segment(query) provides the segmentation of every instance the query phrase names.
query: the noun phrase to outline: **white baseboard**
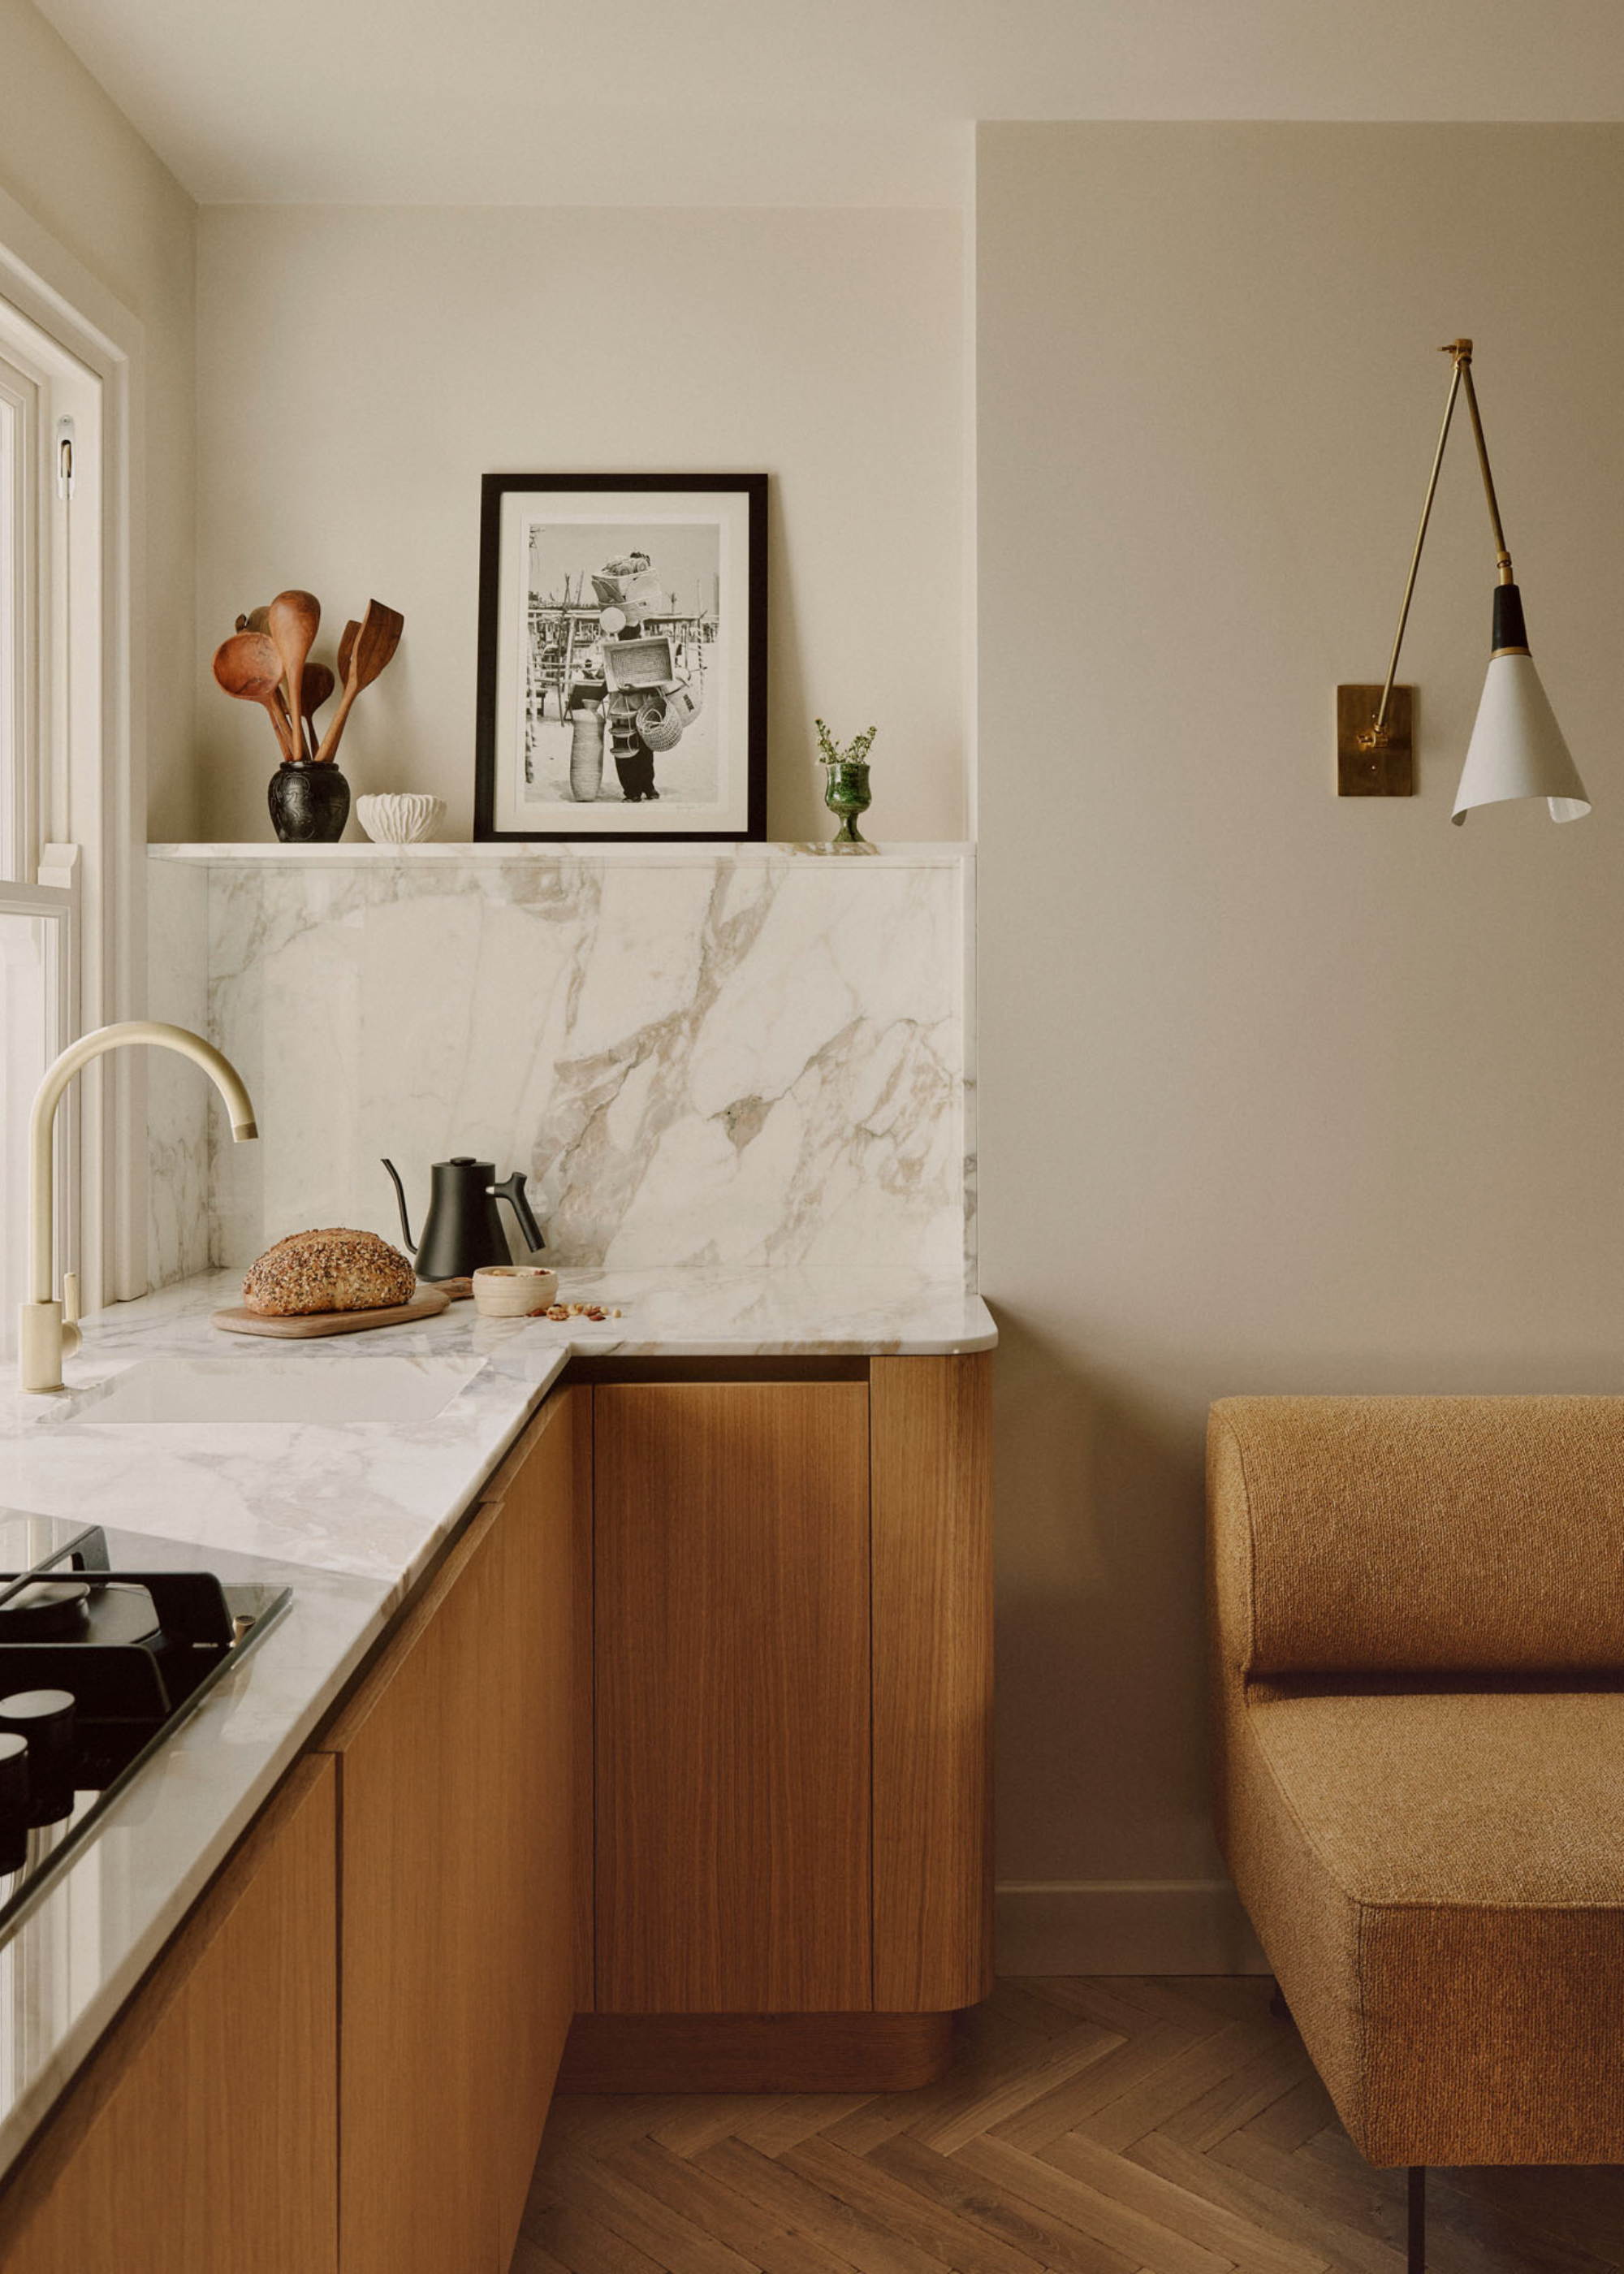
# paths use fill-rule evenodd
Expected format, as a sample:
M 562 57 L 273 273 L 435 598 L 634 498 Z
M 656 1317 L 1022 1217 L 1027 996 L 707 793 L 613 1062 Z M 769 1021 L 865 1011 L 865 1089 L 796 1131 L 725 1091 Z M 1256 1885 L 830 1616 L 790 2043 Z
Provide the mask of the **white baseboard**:
M 1001 1884 L 996 1890 L 996 1951 L 999 1973 L 1030 1976 L 1267 1974 L 1270 1967 L 1229 1881 L 1223 1879 L 1016 1883 Z

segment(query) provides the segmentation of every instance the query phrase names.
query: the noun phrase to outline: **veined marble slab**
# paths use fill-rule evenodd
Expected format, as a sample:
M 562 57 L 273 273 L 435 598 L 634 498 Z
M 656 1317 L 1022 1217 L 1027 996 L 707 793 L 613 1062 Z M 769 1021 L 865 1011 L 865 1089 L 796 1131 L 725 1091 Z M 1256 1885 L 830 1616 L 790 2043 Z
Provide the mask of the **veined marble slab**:
M 160 1287 L 205 1271 L 210 1262 L 209 1159 L 211 1087 L 194 1066 L 169 1050 L 146 1051 L 148 1180 L 148 1267 L 151 1284 Z M 207 1035 L 208 1013 L 207 873 L 193 867 L 149 867 L 147 881 L 148 1015 Z
M 554 847 L 152 847 L 154 905 L 176 878 L 206 876 L 207 1031 L 240 1068 L 257 1102 L 261 1142 L 234 1148 L 214 1118 L 209 1180 L 212 1260 L 240 1266 L 290 1230 L 342 1222 L 400 1239 L 381 1156 L 401 1167 L 419 1227 L 430 1162 L 462 1152 L 525 1170 L 553 1261 L 617 1269 L 696 1266 L 886 1269 L 973 1282 L 972 858 L 963 847 L 894 847 L 849 859 L 786 846 Z M 156 1199 L 154 1244 L 159 1283 L 197 1264 L 191 1184 L 182 1198 Z M 186 1133 L 154 1124 L 154 1185 L 190 1171 L 198 1109 L 188 1102 Z M 192 984 L 176 958 L 151 976 L 153 1015 L 177 1016 L 169 987 Z
M 257 864 L 281 868 L 447 863 L 462 867 L 526 866 L 566 856 L 643 866 L 727 862 L 742 866 L 775 865 L 808 856 L 864 860 L 895 866 L 959 865 L 968 848 L 961 843 L 918 841 L 892 845 L 868 843 L 865 852 L 836 847 L 831 841 L 755 841 L 691 845 L 629 841 L 579 847 L 570 853 L 559 844 L 426 840 L 402 846 L 351 839 L 335 844 L 291 845 L 271 841 L 157 842 L 147 847 L 151 858 L 196 865 Z

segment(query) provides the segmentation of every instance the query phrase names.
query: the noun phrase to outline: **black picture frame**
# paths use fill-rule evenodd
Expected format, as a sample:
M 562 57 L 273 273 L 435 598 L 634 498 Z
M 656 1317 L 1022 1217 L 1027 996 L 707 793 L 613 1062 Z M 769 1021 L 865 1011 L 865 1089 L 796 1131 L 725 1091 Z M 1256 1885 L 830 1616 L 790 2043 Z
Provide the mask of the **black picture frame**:
M 765 839 L 768 642 L 768 477 L 763 473 L 577 473 L 572 472 L 485 473 L 481 495 L 474 840 L 488 843 L 680 843 L 758 841 Z M 504 556 L 504 524 L 513 523 L 508 500 L 560 494 L 604 498 L 603 523 L 615 524 L 614 501 L 637 495 L 692 501 L 701 521 L 706 499 L 728 501 L 722 510 L 736 522 L 741 500 L 748 557 L 741 572 L 732 563 L 726 592 L 718 576 L 716 615 L 726 625 L 729 688 L 737 688 L 741 661 L 731 644 L 736 639 L 742 650 L 742 701 L 731 701 L 726 712 L 727 780 L 742 758 L 742 800 L 733 787 L 726 825 L 684 828 L 661 825 L 692 807 L 662 809 L 658 792 L 593 802 L 592 817 L 615 817 L 613 826 L 590 829 L 552 823 L 574 807 L 560 802 L 538 808 L 532 825 L 513 826 L 522 798 L 515 787 L 533 761 L 519 735 L 534 731 L 530 679 L 518 676 L 530 668 L 530 654 L 515 652 L 520 642 L 531 636 L 533 612 L 527 588 L 524 626 L 510 620 L 516 566 Z M 566 667 L 558 694 L 560 727 L 573 726 L 578 708 Z M 733 615 L 741 604 L 746 616 L 741 636 L 733 630 Z M 545 726 L 546 687 L 542 686 L 539 718 Z M 743 749 L 738 749 L 740 711 L 743 715 Z

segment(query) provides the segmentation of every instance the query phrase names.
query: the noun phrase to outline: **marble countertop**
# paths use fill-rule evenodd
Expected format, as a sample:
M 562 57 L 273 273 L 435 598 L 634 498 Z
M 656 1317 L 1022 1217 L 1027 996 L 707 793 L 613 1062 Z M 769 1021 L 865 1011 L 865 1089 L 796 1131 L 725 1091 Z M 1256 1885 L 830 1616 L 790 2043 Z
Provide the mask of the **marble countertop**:
M 239 1299 L 237 1275 L 215 1274 L 95 1315 L 59 1397 L 0 1393 L 0 1504 L 4 1510 L 102 1524 L 154 1562 L 205 1562 L 223 1574 L 290 1585 L 292 1608 L 165 1747 L 0 1952 L 0 2171 L 9 2165 L 403 1602 L 572 1355 L 724 1357 L 947 1353 L 991 1348 L 996 1333 L 982 1302 L 953 1285 L 860 1276 L 688 1270 L 560 1273 L 560 1299 L 620 1311 L 601 1321 L 483 1321 L 466 1302 L 419 1324 L 302 1343 L 225 1337 L 208 1315 Z M 461 1385 L 432 1419 L 409 1421 L 99 1421 L 95 1414 L 122 1373 L 153 1361 L 178 1361 L 231 1382 L 271 1366 L 295 1385 L 302 1370 L 321 1376 L 327 1399 L 344 1367 L 379 1355 Z

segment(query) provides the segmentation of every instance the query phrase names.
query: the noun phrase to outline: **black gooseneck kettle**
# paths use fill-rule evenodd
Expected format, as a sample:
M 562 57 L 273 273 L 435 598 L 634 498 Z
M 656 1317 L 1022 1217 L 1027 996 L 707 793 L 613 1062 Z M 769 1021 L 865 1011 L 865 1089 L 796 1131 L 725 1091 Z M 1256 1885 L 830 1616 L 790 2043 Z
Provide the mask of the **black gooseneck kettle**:
M 402 1179 L 389 1159 L 381 1162 L 395 1187 L 405 1246 L 415 1254 L 419 1278 L 431 1282 L 469 1276 L 477 1269 L 512 1261 L 508 1242 L 496 1203 L 499 1195 L 511 1202 L 527 1247 L 533 1253 L 544 1247 L 545 1239 L 527 1201 L 524 1171 L 516 1170 L 507 1180 L 496 1181 L 493 1163 L 455 1156 L 448 1161 L 432 1163 L 431 1202 L 420 1244 L 412 1239 Z

